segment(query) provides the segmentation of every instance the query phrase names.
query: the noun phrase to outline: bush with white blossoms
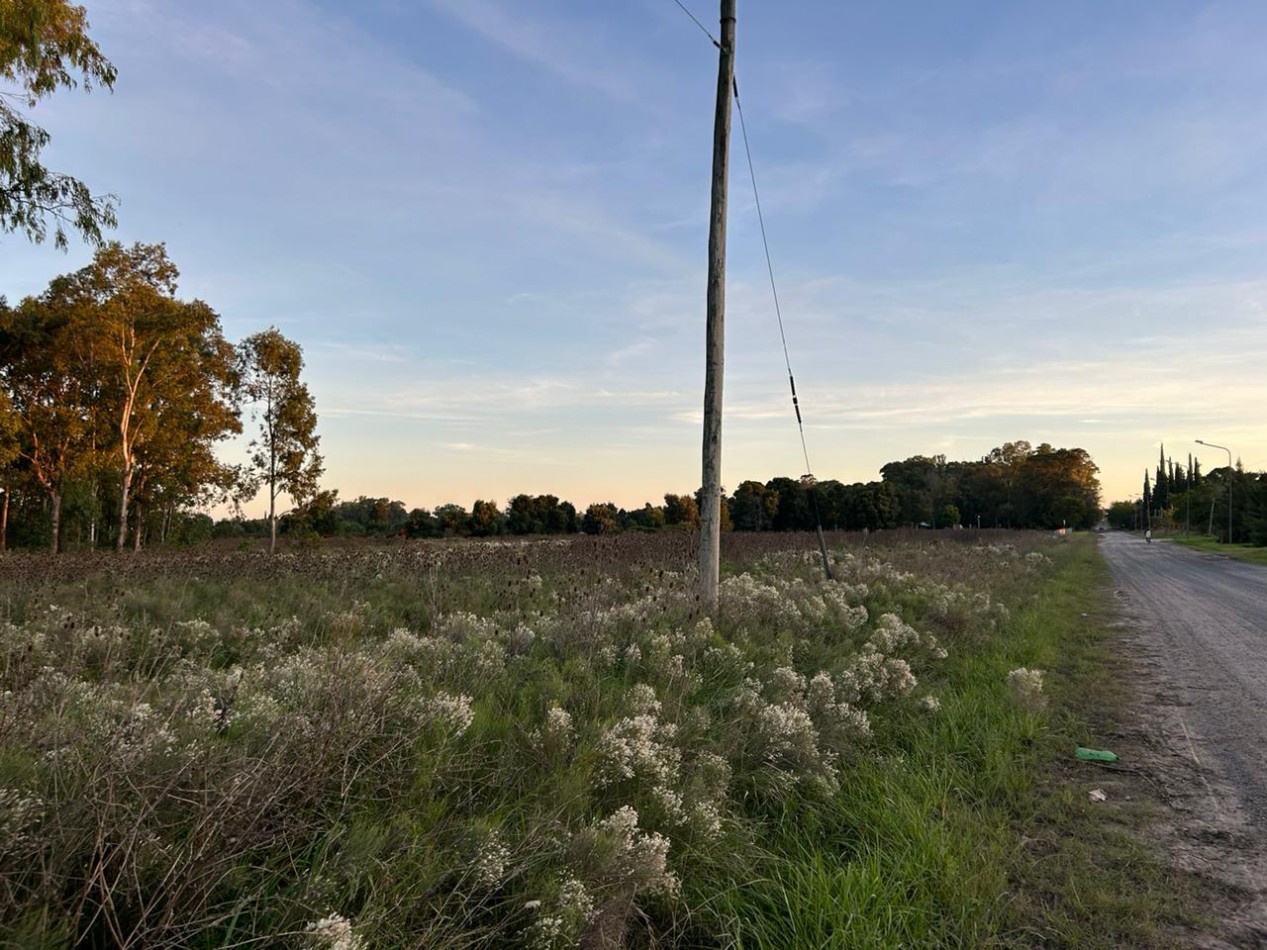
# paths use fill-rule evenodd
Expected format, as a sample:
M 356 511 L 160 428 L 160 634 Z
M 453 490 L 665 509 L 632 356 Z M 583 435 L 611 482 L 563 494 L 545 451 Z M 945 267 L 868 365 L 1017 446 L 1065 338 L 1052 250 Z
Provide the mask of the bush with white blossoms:
M 1007 683 L 1019 705 L 1026 711 L 1032 713 L 1040 712 L 1046 705 L 1046 698 L 1043 694 L 1043 671 L 1038 669 L 1031 669 L 1022 667 L 1010 671 L 1007 675 Z
M 557 893 L 548 903 L 538 899 L 527 903 L 524 908 L 538 915 L 527 929 L 527 946 L 535 950 L 560 950 L 577 946 L 581 937 L 594 918 L 595 908 L 594 900 L 583 882 L 574 877 L 569 877 L 558 886 Z

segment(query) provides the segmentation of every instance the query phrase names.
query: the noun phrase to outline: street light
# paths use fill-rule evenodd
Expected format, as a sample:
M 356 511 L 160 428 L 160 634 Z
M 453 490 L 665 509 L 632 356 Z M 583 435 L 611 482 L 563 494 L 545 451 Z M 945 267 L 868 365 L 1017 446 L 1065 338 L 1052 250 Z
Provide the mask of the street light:
M 1224 446 L 1206 442 L 1196 438 L 1195 443 L 1222 450 L 1228 453 L 1228 483 L 1229 505 L 1228 528 L 1227 543 L 1232 543 L 1232 455 L 1230 449 Z

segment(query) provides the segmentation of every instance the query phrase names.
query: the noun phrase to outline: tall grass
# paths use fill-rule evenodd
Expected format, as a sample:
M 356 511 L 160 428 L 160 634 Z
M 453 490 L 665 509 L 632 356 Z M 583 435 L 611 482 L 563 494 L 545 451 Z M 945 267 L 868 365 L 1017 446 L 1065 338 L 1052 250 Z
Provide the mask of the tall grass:
M 835 581 L 823 581 L 802 538 L 730 539 L 719 617 L 702 617 L 689 570 L 689 539 L 426 545 L 280 557 L 192 554 L 178 558 L 4 558 L 0 578 L 0 943 L 34 947 L 473 946 L 983 946 L 1078 931 L 1080 914 L 1050 881 L 1028 891 L 1018 883 L 1028 864 L 1021 837 L 1043 821 L 1049 802 L 1037 779 L 1068 726 L 1059 712 L 1061 680 L 1092 647 L 1072 638 L 1070 581 L 1090 570 L 1091 551 L 1036 535 L 977 538 L 947 534 L 879 543 L 833 538 Z M 1055 702 L 1008 684 L 1010 671 L 1044 668 Z

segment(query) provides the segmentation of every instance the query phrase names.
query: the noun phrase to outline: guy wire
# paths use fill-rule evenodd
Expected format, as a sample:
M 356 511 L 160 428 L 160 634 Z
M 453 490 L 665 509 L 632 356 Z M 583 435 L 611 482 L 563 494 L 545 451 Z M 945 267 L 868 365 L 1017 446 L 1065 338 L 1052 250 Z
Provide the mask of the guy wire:
M 765 254 L 772 293 L 789 382 L 807 474 L 812 481 L 807 487 L 815 519 L 824 572 L 828 580 L 832 578 L 829 560 L 815 492 L 801 413 L 789 356 L 781 310 L 755 174 L 747 130 L 737 84 L 735 79 L 732 86 L 753 189 L 755 205 Z

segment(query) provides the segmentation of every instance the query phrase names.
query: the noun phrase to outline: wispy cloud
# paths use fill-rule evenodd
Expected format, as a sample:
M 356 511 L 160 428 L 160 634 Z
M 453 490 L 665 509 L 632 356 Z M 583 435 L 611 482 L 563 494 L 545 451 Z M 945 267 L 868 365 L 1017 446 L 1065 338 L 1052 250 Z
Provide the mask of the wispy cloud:
M 524 16 L 522 5 L 513 11 L 505 5 L 488 0 L 426 0 L 429 4 L 514 55 L 567 81 L 621 101 L 629 102 L 638 99 L 638 86 L 629 73 L 609 66 L 610 59 L 598 53 L 601 48 L 610 51 L 610 45 L 596 41 L 596 37 L 577 28 L 575 23 L 562 20 L 546 22 L 541 19 Z

